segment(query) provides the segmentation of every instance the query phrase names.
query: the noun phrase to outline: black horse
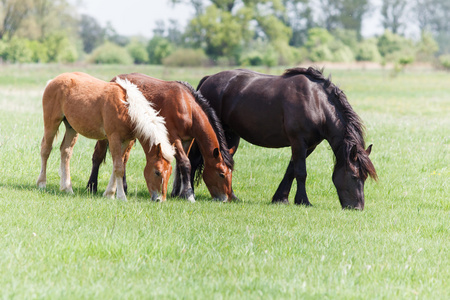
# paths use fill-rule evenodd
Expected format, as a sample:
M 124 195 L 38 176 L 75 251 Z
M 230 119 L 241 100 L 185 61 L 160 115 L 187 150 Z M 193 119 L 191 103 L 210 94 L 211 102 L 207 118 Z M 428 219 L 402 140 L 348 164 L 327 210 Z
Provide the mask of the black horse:
M 305 160 L 324 139 L 328 141 L 335 155 L 336 161 L 332 178 L 336 188 L 342 208 L 364 209 L 364 183 L 368 176 L 377 179 L 376 171 L 369 157 L 372 145 L 365 149 L 364 128 L 361 120 L 348 102 L 344 93 L 329 80 L 323 76 L 322 71 L 312 68 L 293 68 L 286 70 L 282 76 L 273 76 L 242 69 L 226 71 L 205 77 L 200 81 L 198 89 L 209 102 L 223 124 L 229 149 L 237 150 L 240 137 L 253 144 L 264 147 L 277 148 L 291 146 L 292 156 L 285 175 L 273 197 L 272 202 L 288 203 L 288 197 L 294 177 L 297 181 L 297 193 L 295 197 L 295 204 L 310 205 L 305 188 L 307 174 Z M 189 155 L 192 167 L 191 174 L 193 179 L 196 170 L 201 170 L 202 158 L 197 148 L 193 147 Z

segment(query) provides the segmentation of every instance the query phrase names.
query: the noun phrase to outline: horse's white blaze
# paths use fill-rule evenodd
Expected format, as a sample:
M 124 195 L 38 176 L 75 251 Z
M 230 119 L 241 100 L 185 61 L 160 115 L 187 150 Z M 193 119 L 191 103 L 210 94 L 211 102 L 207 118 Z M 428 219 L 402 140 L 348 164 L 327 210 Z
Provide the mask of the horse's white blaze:
M 175 152 L 169 141 L 164 118 L 158 114 L 157 110 L 154 110 L 151 104 L 143 95 L 136 85 L 130 82 L 126 79 L 122 79 L 117 76 L 115 80 L 122 88 L 126 89 L 127 96 L 126 103 L 131 121 L 135 127 L 135 133 L 137 137 L 149 142 L 150 148 L 155 145 L 161 144 L 161 148 L 164 158 L 170 162 L 173 160 Z

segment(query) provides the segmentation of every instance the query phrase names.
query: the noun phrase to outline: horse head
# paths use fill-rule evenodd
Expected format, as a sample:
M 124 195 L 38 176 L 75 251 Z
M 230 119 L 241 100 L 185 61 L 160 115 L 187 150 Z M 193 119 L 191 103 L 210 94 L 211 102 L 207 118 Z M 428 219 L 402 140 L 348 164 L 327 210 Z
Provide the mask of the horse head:
M 214 148 L 212 155 L 213 154 L 214 161 L 205 161 L 205 167 L 203 171 L 203 179 L 212 197 L 220 201 L 227 202 L 231 202 L 235 197 L 232 190 L 232 169 L 226 165 L 218 148 Z
M 167 188 L 170 176 L 172 172 L 172 166 L 170 161 L 165 158 L 162 152 L 161 147 L 161 143 L 151 148 L 150 152 L 146 153 L 147 159 L 147 163 L 144 169 L 144 175 L 147 185 L 149 191 L 151 195 L 153 201 L 160 201 L 162 202 L 166 200 L 167 192 Z
M 343 209 L 351 209 L 364 210 L 364 184 L 369 175 L 376 180 L 377 176 L 373 165 L 369 158 L 369 154 L 371 153 L 372 145 L 371 145 L 365 150 L 362 146 L 352 145 L 349 151 L 345 151 L 344 162 L 338 162 L 335 167 L 332 178 L 337 191 L 340 202 Z

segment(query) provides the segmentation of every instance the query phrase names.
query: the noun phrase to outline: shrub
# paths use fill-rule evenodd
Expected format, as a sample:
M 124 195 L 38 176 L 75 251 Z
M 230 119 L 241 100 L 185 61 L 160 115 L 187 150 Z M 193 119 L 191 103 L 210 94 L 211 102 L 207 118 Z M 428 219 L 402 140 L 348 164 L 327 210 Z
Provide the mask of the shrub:
M 412 41 L 405 38 L 396 34 L 395 34 L 388 30 L 386 30 L 383 35 L 379 37 L 377 45 L 380 53 L 387 61 L 392 61 L 389 57 L 397 57 L 399 53 L 406 51 L 410 51 L 413 47 Z
M 138 41 L 133 41 L 129 44 L 128 44 L 126 48 L 128 52 L 131 56 L 132 57 L 135 64 L 143 64 L 148 62 L 149 60 L 147 51 L 144 45 Z
M 199 49 L 178 49 L 170 55 L 163 59 L 163 65 L 173 67 L 199 66 L 205 66 L 209 64 L 209 60 L 203 50 Z
M 66 34 L 62 33 L 56 33 L 47 37 L 43 43 L 43 44 L 47 49 L 48 62 L 73 62 L 77 60 L 78 56 L 77 50 L 72 44 Z
M 158 36 L 154 36 L 149 42 L 147 46 L 147 50 L 149 62 L 152 64 L 162 64 L 164 58 L 168 57 L 173 51 L 173 47 L 171 43 L 166 39 L 162 37 Z
M 268 47 L 264 53 L 263 56 L 263 64 L 268 67 L 273 67 L 277 65 L 278 65 L 279 60 L 279 56 L 278 54 L 273 47 Z
M 364 61 L 381 62 L 381 55 L 378 50 L 377 43 L 376 39 L 371 38 L 373 39 L 367 39 L 363 41 L 357 46 L 356 50 L 355 57 L 357 61 Z
M 439 56 L 438 60 L 439 60 L 440 65 L 447 70 L 450 70 L 450 54 L 447 54 Z
M 339 40 L 333 40 L 328 46 L 332 54 L 332 61 L 337 62 L 351 62 L 355 61 L 355 56 L 353 52 L 350 47 L 346 45 L 342 42 Z
M 44 63 L 48 62 L 48 53 L 47 55 L 48 50 L 46 46 L 42 43 L 36 40 L 30 40 L 32 41 L 28 41 L 28 43 L 27 47 L 31 50 L 32 54 L 31 58 L 33 62 L 38 63 Z
M 5 47 L 2 55 L 3 59 L 12 63 L 26 63 L 32 61 L 32 52 L 27 46 L 28 40 L 20 38 L 14 37 L 8 42 L 5 42 Z
M 333 59 L 333 55 L 331 51 L 328 46 L 324 45 L 319 45 L 310 50 L 309 53 L 308 57 L 311 61 L 315 62 L 322 61 L 332 61 Z
M 434 59 L 434 55 L 439 51 L 439 46 L 435 39 L 433 37 L 431 33 L 427 32 L 422 32 L 421 36 L 421 40 L 419 42 L 417 46 L 417 50 L 416 57 L 418 61 L 431 61 Z
M 257 51 L 252 51 L 250 52 L 245 54 L 241 56 L 240 61 L 240 65 L 243 66 L 259 66 L 263 64 L 263 54 Z
M 134 63 L 132 58 L 126 49 L 110 42 L 107 42 L 102 45 L 96 48 L 92 53 L 88 61 L 92 63 L 101 64 L 121 64 L 128 65 Z

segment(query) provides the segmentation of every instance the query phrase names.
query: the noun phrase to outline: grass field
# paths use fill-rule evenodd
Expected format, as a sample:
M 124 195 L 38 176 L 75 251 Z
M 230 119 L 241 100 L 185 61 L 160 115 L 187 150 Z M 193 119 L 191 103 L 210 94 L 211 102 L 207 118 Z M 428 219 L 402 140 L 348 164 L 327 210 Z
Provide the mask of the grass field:
M 165 203 L 151 203 L 142 173 L 145 159 L 140 145 L 133 150 L 127 170 L 129 190 L 128 203 L 101 198 L 112 169 L 110 157 L 100 171 L 98 195 L 88 194 L 85 189 L 91 166 L 91 157 L 95 141 L 79 138 L 71 163 L 72 179 L 75 195 L 60 193 L 58 176 L 60 136 L 49 159 L 47 189 L 42 191 L 35 186 L 40 167 L 39 147 L 43 132 L 41 96 L 47 80 L 65 71 L 84 71 L 107 81 L 117 74 L 137 71 L 168 80 L 186 80 L 195 86 L 203 75 L 214 73 L 220 69 L 167 69 L 160 67 L 138 66 L 122 67 L 118 66 L 0 65 L 0 238 L 0 294 L 2 299 L 81 299 L 138 299 L 142 298 L 189 299 L 450 299 L 450 73 L 409 70 L 393 78 L 387 70 L 326 70 L 346 93 L 351 104 L 365 122 L 367 129 L 367 144 L 374 144 L 371 156 L 380 178 L 378 184 L 368 180 L 365 187 L 366 203 L 364 212 L 342 211 L 332 181 L 333 155 L 325 141 L 307 160 L 308 173 L 307 190 L 313 207 L 290 205 L 271 205 L 270 201 L 283 175 L 290 156 L 289 149 L 265 149 L 243 142 L 235 157 L 236 165 L 232 185 L 241 202 L 225 204 L 212 201 L 204 184 L 196 189 L 197 202 L 192 204 L 180 199 L 170 199 Z M 283 69 L 271 69 L 271 73 L 281 73 Z M 295 193 L 294 186 L 290 199 L 292 204 Z

